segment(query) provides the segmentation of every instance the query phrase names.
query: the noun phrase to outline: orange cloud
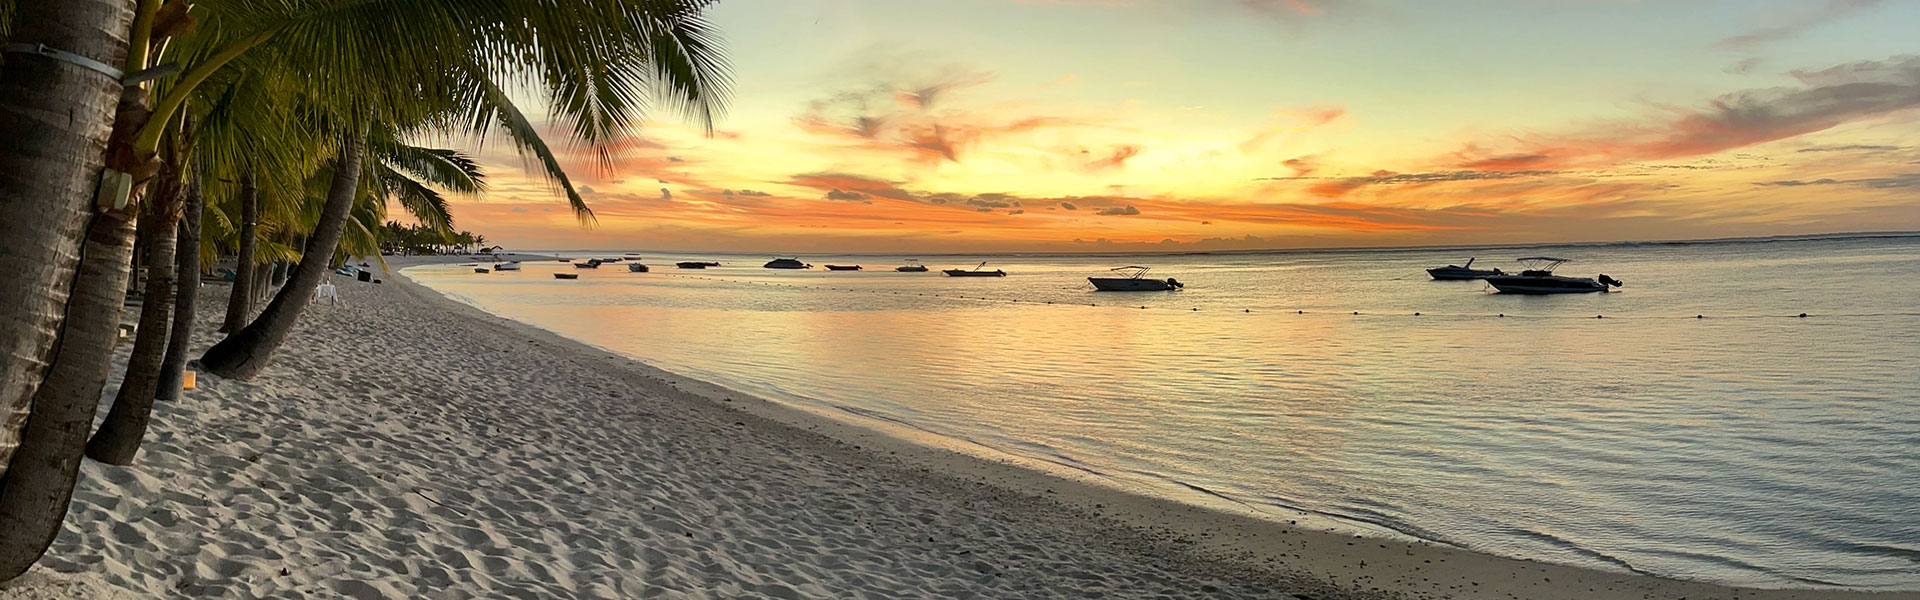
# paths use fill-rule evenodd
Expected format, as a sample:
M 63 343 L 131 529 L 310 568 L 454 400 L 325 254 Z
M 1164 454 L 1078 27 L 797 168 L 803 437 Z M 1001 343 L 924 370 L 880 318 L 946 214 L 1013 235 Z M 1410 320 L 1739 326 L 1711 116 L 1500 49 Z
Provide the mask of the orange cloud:
M 1113 169 L 1123 166 L 1125 161 L 1135 156 L 1140 152 L 1141 148 L 1136 145 L 1121 145 L 1106 155 L 1094 159 L 1087 163 L 1087 169 L 1096 171 Z
M 1901 56 L 1882 61 L 1857 62 L 1816 71 L 1794 71 L 1803 87 L 1744 90 L 1716 97 L 1703 108 L 1679 111 L 1677 115 L 1648 124 L 1622 124 L 1609 127 L 1605 133 L 1539 136 L 1521 139 L 1517 149 L 1490 150 L 1471 144 L 1453 154 L 1450 164 L 1472 170 L 1537 170 L 1603 166 L 1637 160 L 1660 160 L 1701 156 L 1814 133 L 1844 124 L 1920 107 L 1920 56 Z
M 800 130 L 813 134 L 850 140 L 863 147 L 900 153 L 912 160 L 923 162 L 959 162 L 967 148 L 990 138 L 1040 129 L 1073 125 L 1074 121 L 1062 117 L 1030 116 L 1009 121 L 959 110 L 934 110 L 935 104 L 947 93 L 979 85 L 989 80 L 986 76 L 969 72 L 951 72 L 935 76 L 934 81 L 908 85 L 886 83 L 861 90 L 845 92 L 810 103 L 806 110 L 792 119 Z

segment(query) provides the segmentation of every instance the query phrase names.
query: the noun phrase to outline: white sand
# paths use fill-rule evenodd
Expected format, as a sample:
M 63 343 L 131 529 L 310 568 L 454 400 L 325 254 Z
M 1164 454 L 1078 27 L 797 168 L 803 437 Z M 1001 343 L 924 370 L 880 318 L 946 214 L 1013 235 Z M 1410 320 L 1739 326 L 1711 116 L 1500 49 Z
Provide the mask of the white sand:
M 1312 531 L 1142 497 L 916 445 L 697 383 L 452 301 L 393 274 L 381 286 L 335 278 L 346 307 L 313 306 L 273 366 L 252 383 L 207 377 L 180 402 L 161 405 L 136 466 L 121 469 L 87 461 L 68 525 L 42 565 L 71 575 L 39 573 L 0 590 L 0 598 L 203 596 L 417 598 L 523 597 L 886 598 L 1914 598 L 1920 595 L 1742 590 L 1510 560 L 1455 550 Z M 227 288 L 209 285 L 203 292 L 195 351 L 212 343 Z

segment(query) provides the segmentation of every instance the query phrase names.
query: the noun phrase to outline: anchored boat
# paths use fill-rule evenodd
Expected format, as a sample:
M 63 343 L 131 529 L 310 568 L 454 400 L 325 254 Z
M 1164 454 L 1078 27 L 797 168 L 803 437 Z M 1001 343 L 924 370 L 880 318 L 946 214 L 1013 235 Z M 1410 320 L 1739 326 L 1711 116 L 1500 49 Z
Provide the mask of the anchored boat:
M 649 268 L 643 264 L 635 262 L 636 263 L 628 263 L 627 266 L 630 272 L 639 273 L 644 273 L 649 272 Z
M 557 272 L 552 275 L 557 279 L 563 279 L 567 280 L 578 279 L 579 275 L 576 273 L 571 273 Z
M 521 269 L 521 263 L 517 261 L 510 262 L 498 263 L 492 266 L 494 271 L 516 271 Z
M 812 268 L 810 264 L 803 263 L 796 258 L 776 258 L 763 265 L 764 268 L 775 269 L 805 269 Z
M 1484 270 L 1470 268 L 1475 259 L 1471 257 L 1464 266 L 1449 265 L 1444 267 L 1427 269 L 1427 271 L 1434 280 L 1467 280 L 1484 279 L 1490 276 L 1506 274 L 1498 269 Z
M 1500 275 L 1485 277 L 1486 282 L 1502 293 L 1517 294 L 1548 294 L 1606 292 L 1612 287 L 1622 287 L 1624 283 L 1601 273 L 1595 278 L 1578 278 L 1553 275 L 1553 269 L 1572 260 L 1543 256 L 1517 259 L 1524 264 L 1524 269 L 1517 275 Z
M 1098 291 L 1172 291 L 1182 289 L 1184 285 L 1171 277 L 1164 280 L 1144 278 L 1150 269 L 1143 266 L 1127 266 L 1110 269 L 1120 277 L 1089 277 L 1088 279 Z
M 990 271 L 986 271 L 982 270 L 987 262 L 984 261 L 971 270 L 957 269 L 948 269 L 943 271 L 947 276 L 954 277 L 1003 277 L 1007 275 L 1004 271 L 997 269 Z
M 905 264 L 896 268 L 896 272 L 927 272 L 929 269 L 924 265 L 919 263 L 918 259 L 906 259 Z
M 860 265 L 824 265 L 828 270 L 837 271 L 858 271 L 863 269 Z

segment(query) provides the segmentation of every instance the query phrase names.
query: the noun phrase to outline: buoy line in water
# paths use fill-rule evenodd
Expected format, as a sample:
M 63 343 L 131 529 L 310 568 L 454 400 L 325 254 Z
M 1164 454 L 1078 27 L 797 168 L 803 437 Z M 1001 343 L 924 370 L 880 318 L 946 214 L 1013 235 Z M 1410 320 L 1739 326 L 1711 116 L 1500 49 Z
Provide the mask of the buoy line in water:
M 1539 315 L 1495 313 L 1433 313 L 1421 311 L 1407 312 L 1310 310 L 1298 309 L 1291 310 L 1263 307 L 1257 312 L 1253 308 L 1231 309 L 1208 309 L 1203 311 L 1201 307 L 1175 307 L 1089 302 L 1085 306 L 1145 310 L 1162 310 L 1178 312 L 1223 312 L 1253 314 L 1339 315 L 1376 318 L 1385 317 L 1407 317 L 1453 319 L 1589 320 L 1684 320 L 1839 319 L 1901 317 L 1920 317 L 1920 312 L 1761 314 L 1727 315 L 1610 315 L 1603 313 L 1588 315 Z M 658 273 L 665 276 L 736 284 L 909 297 L 909 293 L 890 290 L 866 290 L 818 285 L 743 280 L 672 273 Z M 973 302 L 1000 302 L 990 297 L 913 292 L 910 296 Z M 1048 301 L 1008 298 L 1006 303 L 1061 306 L 1077 306 L 1077 302 Z

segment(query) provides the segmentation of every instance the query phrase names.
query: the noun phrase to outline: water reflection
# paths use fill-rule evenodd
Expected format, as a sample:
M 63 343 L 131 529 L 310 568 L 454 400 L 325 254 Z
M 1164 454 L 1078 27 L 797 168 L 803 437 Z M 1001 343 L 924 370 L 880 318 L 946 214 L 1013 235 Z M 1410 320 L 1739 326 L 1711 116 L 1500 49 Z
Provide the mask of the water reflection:
M 569 283 L 550 280 L 562 263 L 528 263 L 526 272 L 479 275 L 457 268 L 422 268 L 409 274 L 491 310 L 692 375 L 786 402 L 854 412 L 1182 497 L 1322 512 L 1476 549 L 1570 563 L 1748 584 L 1920 587 L 1912 553 L 1920 528 L 1920 379 L 1920 296 L 1910 293 L 1920 271 L 1920 242 L 1910 239 L 1545 249 L 1582 259 L 1562 271 L 1583 276 L 1603 270 L 1630 283 L 1621 293 L 1539 297 L 1489 296 L 1478 282 L 1428 282 L 1420 269 L 1465 260 L 1456 252 L 1348 252 L 1166 257 L 993 257 L 1008 278 L 945 279 L 937 269 L 979 261 L 971 256 L 928 261 L 934 273 L 772 271 L 750 266 L 637 274 L 602 268 Z M 1082 279 L 1112 265 L 1146 262 L 1190 285 L 1183 293 L 1091 293 Z M 802 257 L 812 264 L 874 262 L 870 257 Z M 648 257 L 656 267 L 698 257 Z

